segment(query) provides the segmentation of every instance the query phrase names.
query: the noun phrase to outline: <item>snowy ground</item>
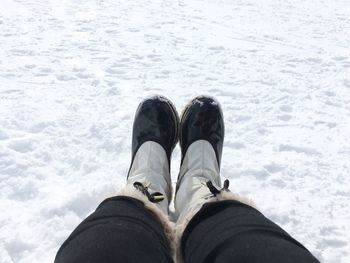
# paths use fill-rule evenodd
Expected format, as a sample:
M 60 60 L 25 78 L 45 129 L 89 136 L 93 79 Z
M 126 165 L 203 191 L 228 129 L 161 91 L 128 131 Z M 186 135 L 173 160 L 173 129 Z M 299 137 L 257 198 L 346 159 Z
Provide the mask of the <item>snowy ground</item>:
M 231 179 L 231 189 L 254 199 L 264 213 L 282 226 L 311 250 L 323 262 L 349 263 L 350 257 L 350 2 L 346 0 L 282 0 L 132 0 L 0 0 L 0 263 L 52 262 L 59 246 L 80 221 L 93 211 L 99 202 L 122 187 L 130 161 L 131 129 L 134 112 L 139 102 L 146 96 L 159 93 L 169 97 L 180 110 L 194 95 L 209 94 L 218 98 L 223 107 L 227 130 L 222 167 L 222 176 Z M 180 150 L 176 148 L 172 164 L 172 176 L 175 181 L 179 166 Z

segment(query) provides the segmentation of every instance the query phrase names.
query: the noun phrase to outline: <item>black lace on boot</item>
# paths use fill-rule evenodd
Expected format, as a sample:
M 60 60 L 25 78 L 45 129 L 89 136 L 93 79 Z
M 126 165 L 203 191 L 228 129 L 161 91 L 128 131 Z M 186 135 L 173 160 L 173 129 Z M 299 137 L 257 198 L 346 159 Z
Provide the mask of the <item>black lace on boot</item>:
M 216 188 L 210 180 L 206 182 L 206 186 L 208 187 L 210 191 L 213 195 L 215 197 L 219 194 L 223 192 L 223 191 L 228 192 L 229 192 L 229 181 L 227 178 L 224 182 L 224 184 L 223 188 L 219 189 Z
M 140 191 L 147 197 L 149 201 L 153 203 L 157 203 L 162 201 L 166 198 L 165 197 L 162 193 L 158 192 L 153 193 L 151 194 L 148 189 L 148 186 L 144 186 L 143 184 L 139 182 L 135 182 L 133 185 L 136 189 Z

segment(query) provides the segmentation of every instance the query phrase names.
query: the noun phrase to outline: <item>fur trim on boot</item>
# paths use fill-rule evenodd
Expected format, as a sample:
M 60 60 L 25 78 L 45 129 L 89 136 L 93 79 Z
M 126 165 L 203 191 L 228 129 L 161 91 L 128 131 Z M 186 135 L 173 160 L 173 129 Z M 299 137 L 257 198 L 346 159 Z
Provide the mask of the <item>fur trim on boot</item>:
M 181 242 L 182 236 L 187 226 L 191 220 L 197 213 L 202 207 L 204 204 L 209 203 L 227 200 L 232 200 L 237 201 L 252 207 L 258 210 L 254 202 L 250 199 L 239 195 L 240 194 L 233 193 L 229 191 L 222 191 L 221 193 L 207 200 L 201 204 L 195 207 L 188 212 L 184 220 L 180 224 L 176 224 L 175 226 L 174 235 L 174 240 L 176 245 L 175 248 L 176 253 L 175 256 L 175 262 L 178 263 L 185 263 L 182 253 L 181 248 Z

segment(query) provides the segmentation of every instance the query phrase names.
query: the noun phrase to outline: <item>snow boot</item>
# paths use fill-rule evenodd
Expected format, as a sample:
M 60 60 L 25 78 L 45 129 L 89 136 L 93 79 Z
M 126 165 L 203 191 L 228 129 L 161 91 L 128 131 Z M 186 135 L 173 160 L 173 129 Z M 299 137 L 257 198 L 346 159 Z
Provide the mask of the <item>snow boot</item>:
M 187 105 L 182 115 L 180 122 L 180 134 L 179 138 L 182 154 L 181 166 L 178 178 L 175 197 L 175 210 L 176 224 L 174 236 L 174 241 L 176 249 L 176 258 L 177 262 L 183 262 L 181 246 L 181 238 L 188 224 L 205 203 L 226 200 L 235 200 L 246 204 L 255 207 L 255 205 L 251 200 L 228 191 L 229 181 L 225 180 L 222 187 L 220 175 L 220 166 L 225 132 L 223 115 L 220 104 L 213 98 L 205 96 L 201 96 L 194 99 Z
M 180 144 L 182 153 L 181 166 L 176 188 L 175 207 L 175 215 L 177 219 L 177 223 L 182 223 L 191 211 L 198 211 L 201 206 L 213 195 L 207 185 L 208 183 L 217 189 L 221 189 L 220 166 L 225 130 L 222 111 L 218 102 L 210 97 L 202 96 L 194 99 L 187 105 L 182 115 L 180 122 Z
M 126 195 L 138 198 L 148 204 L 150 202 L 154 204 L 167 216 L 169 203 L 172 195 L 171 187 L 170 166 L 170 160 L 172 152 L 177 142 L 178 136 L 178 125 L 179 119 L 175 108 L 169 100 L 161 96 L 154 96 L 143 101 L 139 106 L 136 113 L 133 126 L 132 143 L 132 159 L 127 179 L 127 188 L 129 191 Z
M 184 232 L 191 219 L 195 216 L 205 203 L 226 200 L 235 200 L 246 204 L 255 207 L 254 203 L 250 200 L 228 191 L 229 181 L 225 180 L 222 187 L 220 175 L 220 166 L 225 132 L 223 115 L 220 104 L 213 98 L 205 96 L 201 96 L 192 100 L 186 107 L 182 115 L 180 122 L 180 133 L 179 138 L 182 155 L 181 166 L 176 187 L 175 202 L 175 216 L 177 220 L 175 229 L 174 238 L 176 257 L 177 262 L 183 262 L 181 239 Z

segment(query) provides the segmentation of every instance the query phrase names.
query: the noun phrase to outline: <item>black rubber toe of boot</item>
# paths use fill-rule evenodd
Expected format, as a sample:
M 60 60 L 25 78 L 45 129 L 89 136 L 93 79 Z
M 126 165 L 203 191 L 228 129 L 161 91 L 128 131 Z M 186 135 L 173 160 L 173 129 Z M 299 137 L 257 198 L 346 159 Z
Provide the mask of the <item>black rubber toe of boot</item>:
M 139 148 L 144 142 L 151 141 L 157 142 L 165 149 L 170 167 L 170 160 L 171 154 L 178 140 L 178 132 L 179 118 L 176 110 L 172 103 L 167 98 L 160 96 L 156 96 L 145 99 L 141 102 L 136 112 L 133 125 L 132 144 L 132 161 L 136 153 Z
M 225 130 L 222 110 L 219 103 L 213 98 L 205 96 L 201 96 L 192 100 L 186 107 L 182 115 L 180 123 L 180 143 L 182 154 L 181 164 L 189 146 L 194 142 L 198 140 L 205 140 L 211 143 L 215 152 L 219 166 L 220 166 Z

